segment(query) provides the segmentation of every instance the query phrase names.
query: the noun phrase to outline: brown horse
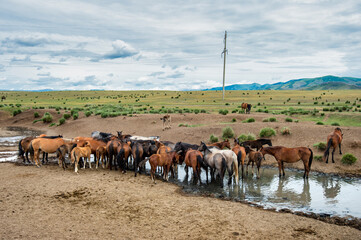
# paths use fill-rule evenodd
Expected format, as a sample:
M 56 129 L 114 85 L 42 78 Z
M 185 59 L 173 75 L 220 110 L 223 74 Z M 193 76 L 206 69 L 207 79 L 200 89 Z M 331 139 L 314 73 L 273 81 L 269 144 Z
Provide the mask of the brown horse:
M 246 114 L 248 113 L 249 115 L 252 105 L 247 103 L 242 103 L 241 105 L 242 111 L 243 109 Z
M 37 138 L 31 141 L 30 146 L 30 151 L 34 151 L 35 164 L 39 167 L 41 164 L 39 161 L 39 157 L 40 151 L 42 151 L 46 153 L 55 153 L 58 148 L 62 145 L 65 144 L 65 141 L 60 137 L 52 139 L 53 138 Z
M 46 135 L 44 134 L 39 135 L 41 136 L 36 137 L 32 137 L 32 136 L 24 138 L 19 141 L 19 145 L 18 148 L 19 152 L 18 156 L 21 156 L 23 159 L 23 163 L 25 163 L 25 157 L 26 157 L 27 162 L 30 163 L 30 161 L 28 157 L 28 153 L 30 152 L 30 144 L 33 139 L 41 137 L 46 137 Z M 43 156 L 43 162 L 46 154 L 44 151 Z M 33 155 L 33 152 L 30 154 Z M 25 156 L 24 155 L 25 153 Z
M 128 159 L 131 154 L 131 148 L 129 144 L 128 143 L 120 142 L 120 143 L 117 148 L 117 153 L 116 158 L 118 166 L 119 166 L 123 173 L 125 173 L 125 171 L 128 166 Z
M 164 168 L 163 179 L 167 182 L 169 177 L 168 174 L 171 168 L 173 162 L 170 154 L 168 153 L 163 153 L 161 154 L 154 154 L 149 158 L 149 162 L 151 166 L 151 178 L 155 184 L 155 173 L 157 166 L 160 166 Z
M 193 171 L 193 176 L 194 180 L 200 181 L 201 184 L 200 172 L 201 174 L 201 168 L 203 160 L 203 155 L 200 151 L 191 149 L 187 151 L 184 162 L 186 166 L 186 173 L 188 177 L 188 167 L 192 167 Z
M 226 148 L 231 149 L 229 140 L 227 139 L 222 142 L 219 142 L 213 143 L 209 145 L 206 146 L 210 146 L 208 147 L 213 146 L 220 148 L 218 149 L 222 149 Z
M 246 174 L 248 175 L 248 167 L 251 161 L 252 163 L 252 175 L 253 177 L 253 173 L 254 163 L 256 163 L 257 169 L 257 177 L 259 180 L 260 176 L 260 170 L 261 162 L 263 158 L 262 152 L 256 151 L 249 149 L 248 161 L 247 166 Z
M 166 129 L 171 128 L 171 116 L 168 114 L 165 115 L 161 118 L 159 119 L 162 120 L 163 124 L 163 131 Z
M 89 138 L 85 138 L 83 139 L 78 140 L 74 143 L 77 143 L 77 146 L 80 147 L 85 146 L 85 143 L 88 142 L 91 148 L 91 155 L 92 153 L 94 157 L 94 161 L 97 162 L 97 160 L 96 151 L 99 146 L 106 146 L 106 143 L 104 141 L 95 139 L 92 138 L 88 140 L 83 140 Z
M 86 162 L 89 160 L 89 168 L 91 168 L 91 160 L 90 162 L 91 148 L 89 142 L 86 142 L 85 146 L 83 147 L 75 147 L 71 152 L 71 161 L 72 165 L 74 162 L 75 166 L 75 172 L 78 173 L 78 166 L 79 160 L 82 156 L 85 160 L 84 161 L 83 169 L 85 169 Z
M 134 141 L 132 141 L 131 144 L 131 150 L 134 161 L 134 165 L 135 177 L 137 176 L 137 172 L 140 170 L 139 165 L 143 158 L 144 149 L 143 148 L 142 144 L 138 142 Z
M 106 146 L 99 146 L 96 150 L 96 169 L 98 169 L 100 159 L 102 163 L 102 168 L 106 167 L 105 166 L 105 164 L 104 164 L 106 159 L 105 159 L 107 154 L 106 151 Z
M 109 141 L 106 145 L 106 149 L 108 161 L 107 160 L 106 168 L 110 168 L 111 171 L 112 169 L 113 161 L 113 157 L 115 158 L 117 155 L 117 149 L 121 142 L 120 140 L 111 140 L 113 141 Z
M 235 138 L 234 141 L 234 148 L 233 146 L 232 151 L 237 155 L 238 167 L 241 163 L 242 164 L 241 168 L 242 170 L 242 178 L 244 178 L 244 164 L 246 156 L 247 153 L 245 148 L 244 147 L 239 145 L 239 143 L 238 139 Z
M 157 147 L 158 148 L 157 153 L 158 154 L 166 153 L 172 151 L 171 147 L 167 146 L 166 146 L 162 143 L 159 141 L 155 141 L 155 144 Z
M 62 145 L 57 149 L 56 154 L 57 152 L 57 157 L 59 158 L 58 163 L 61 168 L 62 166 L 65 171 L 66 166 L 67 168 L 65 161 L 65 156 L 67 153 L 69 157 L 72 150 L 72 149 L 76 147 L 76 144 L 72 142 L 70 142 Z
M 324 162 L 326 158 L 326 163 L 328 163 L 329 151 L 329 150 L 331 146 L 333 147 L 332 156 L 332 162 L 335 163 L 334 160 L 334 153 L 338 144 L 339 148 L 339 152 L 342 156 L 341 145 L 341 143 L 343 139 L 343 135 L 342 131 L 338 126 L 332 133 L 328 135 L 327 140 L 327 147 L 323 157 Z
M 257 151 L 261 148 L 262 148 L 263 145 L 267 144 L 268 146 L 272 146 L 272 143 L 270 139 L 262 138 L 255 140 L 251 140 L 245 141 L 239 144 L 244 147 L 249 146 L 251 148 L 256 148 L 257 150 Z
M 300 161 L 298 160 L 303 160 L 305 172 L 303 178 L 308 178 L 309 173 L 311 166 L 313 158 L 313 153 L 311 149 L 306 147 L 302 147 L 290 148 L 279 146 L 275 146 L 273 147 L 269 147 L 261 148 L 260 152 L 264 155 L 269 154 L 273 156 L 274 156 L 278 163 L 279 171 L 279 177 L 281 177 L 281 168 L 283 172 L 283 176 L 285 176 L 284 167 L 284 162 L 290 163 L 294 163 Z

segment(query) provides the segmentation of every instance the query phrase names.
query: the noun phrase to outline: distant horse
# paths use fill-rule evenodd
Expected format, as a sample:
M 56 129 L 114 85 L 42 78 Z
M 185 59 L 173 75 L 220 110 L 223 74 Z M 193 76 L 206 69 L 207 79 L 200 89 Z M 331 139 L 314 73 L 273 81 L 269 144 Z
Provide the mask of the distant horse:
M 2 96 L 1 99 L 1 101 L 6 100 L 6 96 Z
M 245 147 L 239 145 L 239 142 L 237 138 L 234 138 L 234 148 L 233 146 L 232 151 L 236 154 L 237 158 L 238 166 L 239 169 L 239 165 L 241 165 L 242 173 L 242 178 L 244 178 L 244 166 L 245 160 L 247 153 Z
M 163 130 L 170 128 L 171 128 L 171 116 L 168 114 L 165 115 L 161 118 L 159 119 L 162 120 L 163 124 Z
M 252 163 L 252 176 L 253 174 L 254 163 L 256 163 L 257 169 L 257 177 L 259 180 L 260 176 L 260 170 L 261 162 L 263 158 L 262 152 L 256 151 L 249 149 L 249 151 L 250 151 L 248 156 L 249 160 L 248 160 L 246 173 L 248 176 L 248 167 L 251 161 Z M 248 148 L 250 147 L 245 147 Z
M 305 172 L 304 173 L 303 178 L 308 178 L 309 172 L 310 171 L 313 158 L 313 153 L 311 149 L 306 147 L 287 148 L 285 147 L 279 146 L 275 146 L 273 147 L 269 147 L 261 148 L 260 152 L 264 155 L 269 154 L 273 156 L 274 156 L 278 163 L 279 171 L 279 177 L 281 177 L 281 168 L 283 172 L 283 176 L 285 176 L 284 167 L 284 162 L 290 163 L 294 163 L 300 161 L 298 160 L 303 160 Z
M 252 105 L 247 103 L 242 103 L 241 105 L 242 111 L 243 109 L 246 114 L 248 113 L 249 114 L 251 110 Z
M 89 142 L 86 142 L 85 146 L 83 147 L 75 147 L 71 152 L 71 161 L 72 165 L 74 162 L 75 166 L 75 172 L 78 173 L 78 166 L 79 160 L 82 156 L 84 158 L 84 162 L 83 169 L 85 169 L 86 163 L 89 159 L 89 168 L 91 168 L 91 160 L 90 162 L 91 148 Z
M 39 157 L 40 151 L 42 151 L 46 153 L 55 153 L 58 148 L 62 145 L 65 144 L 65 141 L 60 137 L 56 138 L 37 138 L 31 141 L 30 146 L 30 151 L 34 151 L 35 164 L 39 167 L 41 165 L 39 161 Z
M 203 155 L 200 151 L 191 149 L 187 151 L 184 162 L 186 166 L 186 174 L 188 177 L 188 167 L 192 167 L 193 171 L 193 176 L 194 180 L 200 181 L 201 184 L 200 172 L 201 174 L 201 167 L 203 164 Z
M 232 148 L 230 147 L 230 143 L 228 139 L 227 139 L 222 142 L 218 142 L 207 145 L 210 146 L 214 146 L 219 148 L 220 149 L 228 148 L 228 149 Z
M 211 175 L 213 178 L 214 172 L 214 170 L 217 170 L 220 176 L 221 180 L 221 187 L 223 187 L 223 180 L 226 169 L 227 170 L 229 177 L 228 184 L 230 184 L 232 180 L 233 172 L 234 170 L 235 176 L 236 174 L 235 179 L 236 184 L 238 184 L 238 166 L 237 157 L 235 153 L 233 151 L 229 150 L 224 150 L 212 149 L 208 148 L 204 142 L 201 142 L 201 144 L 198 150 L 204 152 L 204 161 L 211 169 Z M 206 170 L 206 174 L 208 174 L 208 170 Z
M 67 153 L 70 158 L 70 156 L 71 150 L 77 146 L 75 143 L 70 142 L 62 145 L 56 150 L 57 157 L 59 158 L 58 163 L 61 168 L 62 166 L 65 171 L 66 166 L 67 168 L 65 161 L 65 156 Z
M 329 150 L 331 146 L 333 147 L 332 156 L 332 162 L 335 163 L 334 160 L 334 153 L 338 144 L 339 148 L 339 152 L 342 156 L 341 145 L 341 143 L 343 139 L 343 135 L 342 131 L 338 126 L 332 133 L 328 135 L 327 140 L 327 147 L 323 157 L 323 161 L 324 160 L 326 159 L 326 163 L 328 163 L 329 151 Z
M 245 141 L 239 144 L 244 147 L 249 146 L 251 148 L 256 148 L 257 150 L 258 151 L 262 146 L 267 144 L 268 146 L 272 146 L 272 143 L 270 139 L 261 138 L 261 139 Z

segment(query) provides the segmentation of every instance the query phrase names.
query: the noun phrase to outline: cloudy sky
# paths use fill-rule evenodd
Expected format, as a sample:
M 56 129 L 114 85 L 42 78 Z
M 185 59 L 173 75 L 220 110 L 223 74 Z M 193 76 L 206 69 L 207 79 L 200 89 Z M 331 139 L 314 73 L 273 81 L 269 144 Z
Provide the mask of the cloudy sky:
M 361 77 L 361 0 L 294 0 L 262 1 L 252 0 L 220 1 L 202 0 L 193 1 L 181 0 L 164 1 L 90 0 L 45 0 L 0 0 L 0 89 L 17 90 L 28 90 L 51 89 L 57 90 L 76 89 L 132 90 L 151 89 L 165 89 L 170 90 L 201 89 L 220 86 L 222 82 L 223 60 L 222 58 L 224 31 L 228 31 L 227 48 L 226 84 L 245 83 L 273 83 L 293 79 L 329 75 Z

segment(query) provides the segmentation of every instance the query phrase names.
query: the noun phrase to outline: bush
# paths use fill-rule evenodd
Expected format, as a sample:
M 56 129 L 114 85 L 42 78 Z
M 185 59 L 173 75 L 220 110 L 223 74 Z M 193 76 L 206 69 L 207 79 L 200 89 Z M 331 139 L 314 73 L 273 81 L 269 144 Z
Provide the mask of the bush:
M 51 127 L 52 127 L 56 125 L 56 123 L 52 123 L 48 126 Z
M 15 116 L 21 113 L 22 112 L 21 109 L 16 109 L 18 110 L 14 110 L 12 113 L 14 117 Z
M 232 122 L 235 122 L 238 121 L 234 118 L 233 117 Z
M 194 109 L 194 113 L 197 114 L 201 111 L 198 109 Z
M 106 118 L 110 115 L 106 112 L 102 112 L 101 114 L 101 118 Z
M 312 158 L 317 161 L 322 161 L 322 156 L 318 155 L 316 155 Z
M 63 113 L 63 118 L 68 119 L 72 116 L 71 115 L 67 113 L 65 113 L 64 115 Z
M 269 122 L 269 120 L 270 119 L 266 118 L 261 121 L 263 122 Z
M 224 109 L 220 109 L 219 112 L 219 114 L 226 115 L 228 114 L 228 110 Z
M 74 112 L 73 114 L 73 118 L 74 120 L 78 119 L 79 115 L 78 112 Z
M 40 116 L 38 112 L 34 112 L 34 118 L 38 118 Z
M 340 126 L 340 124 L 336 122 L 330 124 L 333 126 Z
M 357 158 L 353 155 L 348 153 L 346 154 L 342 157 L 341 162 L 344 164 L 350 165 L 354 164 L 357 160 Z
M 214 136 L 214 134 L 210 135 L 210 142 L 213 143 L 218 142 L 218 137 Z
M 259 134 L 261 138 L 262 137 L 269 137 L 274 136 L 276 135 L 276 131 L 272 128 L 268 127 L 261 129 Z
M 317 125 L 324 125 L 324 123 L 320 121 L 316 122 Z
M 86 111 L 85 114 L 86 117 L 88 117 L 93 113 L 90 111 Z
M 238 137 L 239 142 L 241 142 L 251 140 L 255 140 L 256 138 L 256 136 L 254 134 L 250 133 L 248 135 L 242 134 Z
M 227 127 L 223 129 L 222 132 L 223 132 L 222 137 L 223 139 L 232 138 L 234 137 L 234 132 L 232 128 L 231 127 Z
M 60 118 L 59 121 L 59 125 L 61 125 L 65 123 L 66 119 L 64 118 Z
M 272 117 L 270 119 L 269 117 L 269 122 L 276 122 L 278 120 L 276 118 Z
M 291 118 L 286 118 L 285 121 L 288 122 L 293 122 L 293 119 Z
M 253 118 L 249 118 L 247 119 L 241 122 L 245 123 L 248 123 L 255 122 L 255 119 Z
M 284 135 L 290 135 L 291 133 L 289 128 L 287 127 L 283 127 L 281 130 L 281 134 Z
M 44 113 L 42 120 L 44 123 L 48 123 L 52 122 L 53 118 L 51 114 L 49 112 L 45 112 L 47 113 Z
M 326 143 L 324 142 L 320 142 L 315 144 L 312 146 L 318 149 L 318 150 L 323 151 L 326 149 Z

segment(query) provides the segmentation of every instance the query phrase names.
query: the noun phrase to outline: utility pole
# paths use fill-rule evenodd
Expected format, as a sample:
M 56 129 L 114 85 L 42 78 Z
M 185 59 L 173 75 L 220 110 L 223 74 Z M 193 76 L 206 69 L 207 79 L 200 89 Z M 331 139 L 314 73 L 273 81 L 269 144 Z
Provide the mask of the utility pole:
M 223 91 L 222 100 L 224 100 L 225 94 L 225 73 L 226 57 L 226 53 L 228 53 L 228 49 L 227 51 L 226 47 L 227 31 L 225 31 L 224 44 L 224 49 L 221 55 L 221 57 L 223 53 L 224 55 L 224 59 L 223 74 Z

